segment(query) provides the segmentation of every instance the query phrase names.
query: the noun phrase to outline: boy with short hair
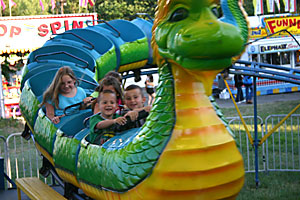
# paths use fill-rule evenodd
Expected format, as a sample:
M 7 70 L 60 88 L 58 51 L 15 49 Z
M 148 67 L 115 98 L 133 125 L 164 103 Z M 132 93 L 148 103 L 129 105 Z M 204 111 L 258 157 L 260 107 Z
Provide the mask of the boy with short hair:
M 145 103 L 146 99 L 144 96 L 142 88 L 137 85 L 131 84 L 133 85 L 130 85 L 125 89 L 124 100 L 126 108 L 126 109 L 123 110 L 122 113 L 125 117 L 128 116 L 130 117 L 131 121 L 135 121 L 135 124 L 133 128 L 141 127 L 145 122 L 145 116 L 143 119 L 137 120 L 140 111 L 145 111 L 147 114 L 148 115 L 151 109 L 151 106 L 144 106 L 144 101 Z
M 91 130 L 90 138 L 90 142 L 94 144 L 99 144 L 101 145 L 111 138 L 115 136 L 114 128 L 114 124 L 124 125 L 127 121 L 125 117 L 120 116 L 116 114 L 115 113 L 118 108 L 117 99 L 116 95 L 113 91 L 109 90 L 103 90 L 99 95 L 98 99 L 99 109 L 101 113 L 93 116 L 90 119 L 90 132 Z

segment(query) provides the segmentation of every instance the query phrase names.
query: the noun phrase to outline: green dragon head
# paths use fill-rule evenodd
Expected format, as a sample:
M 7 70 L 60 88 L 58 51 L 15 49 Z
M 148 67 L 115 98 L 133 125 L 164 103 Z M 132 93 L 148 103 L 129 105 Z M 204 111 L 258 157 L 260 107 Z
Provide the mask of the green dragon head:
M 232 58 L 239 55 L 243 50 L 248 38 L 248 32 L 247 23 L 239 6 L 237 0 L 225 0 L 221 2 L 222 9 L 224 17 L 219 19 L 215 16 L 211 9 L 214 2 L 210 0 L 159 0 L 157 13 L 153 28 L 153 34 L 152 43 L 156 60 L 159 66 L 166 58 L 169 62 L 173 62 L 188 70 L 199 70 L 203 71 L 224 69 L 232 64 Z

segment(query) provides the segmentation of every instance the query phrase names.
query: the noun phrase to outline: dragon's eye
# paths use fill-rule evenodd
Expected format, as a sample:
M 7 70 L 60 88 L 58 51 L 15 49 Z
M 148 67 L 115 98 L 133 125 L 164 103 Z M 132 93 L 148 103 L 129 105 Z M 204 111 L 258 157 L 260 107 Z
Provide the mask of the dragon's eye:
M 212 5 L 211 8 L 212 13 L 218 18 L 220 18 L 222 16 L 222 12 L 220 8 L 220 6 L 214 5 Z
M 189 14 L 187 9 L 183 8 L 180 8 L 174 11 L 174 12 L 169 19 L 170 22 L 175 22 L 183 20 L 187 18 Z

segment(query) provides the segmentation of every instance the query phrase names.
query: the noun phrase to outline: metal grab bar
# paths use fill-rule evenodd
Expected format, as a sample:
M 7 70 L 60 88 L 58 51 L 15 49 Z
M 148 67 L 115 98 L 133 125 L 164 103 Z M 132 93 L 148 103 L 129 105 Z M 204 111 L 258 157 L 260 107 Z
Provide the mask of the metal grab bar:
M 51 36 L 55 35 L 59 35 L 70 34 L 89 44 L 91 47 L 86 46 L 82 46 L 90 50 L 94 49 L 95 47 L 92 43 L 78 35 L 72 32 L 63 32 L 65 33 L 55 34 L 51 35 L 50 40 L 55 39 Z
M 82 62 L 86 64 L 86 66 L 82 66 L 82 68 L 88 68 L 89 63 L 86 61 L 82 59 L 67 52 L 63 51 L 58 51 L 60 52 L 54 52 L 42 54 L 37 55 L 34 57 L 34 61 L 40 62 L 39 61 L 38 59 L 39 57 L 48 56 L 60 54 L 65 54 Z
M 89 25 L 89 23 L 92 22 L 97 21 L 99 25 L 99 22 L 103 22 L 104 23 L 114 30 L 116 32 L 117 32 L 118 35 L 114 35 L 117 37 L 120 37 L 121 33 L 114 27 L 106 21 L 104 20 L 94 20 L 90 21 L 92 20 L 87 20 L 86 23 L 88 27 Z

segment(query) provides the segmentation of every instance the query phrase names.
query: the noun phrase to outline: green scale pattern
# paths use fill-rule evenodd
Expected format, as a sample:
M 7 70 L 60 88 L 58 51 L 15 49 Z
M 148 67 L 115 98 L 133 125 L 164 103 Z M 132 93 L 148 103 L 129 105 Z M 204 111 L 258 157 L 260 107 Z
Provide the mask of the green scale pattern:
M 174 84 L 174 80 L 169 67 L 166 63 L 159 71 L 160 80 L 157 89 L 157 96 L 146 122 L 140 131 L 126 146 L 117 148 L 105 148 L 94 145 L 89 145 L 86 147 L 81 147 L 78 160 L 78 166 L 77 177 L 79 181 L 83 182 L 102 189 L 108 189 L 113 191 L 122 192 L 126 191 L 132 188 L 149 176 L 169 140 L 170 139 L 175 122 Z
M 22 94 L 20 98 L 20 103 L 19 105 L 22 112 L 23 117 L 27 120 L 28 125 L 32 128 L 33 128 L 36 115 L 37 111 L 38 113 L 39 106 L 38 106 L 40 102 L 39 102 L 37 98 L 32 91 L 29 85 L 28 81 L 27 81 L 24 86 L 23 91 L 22 89 Z

